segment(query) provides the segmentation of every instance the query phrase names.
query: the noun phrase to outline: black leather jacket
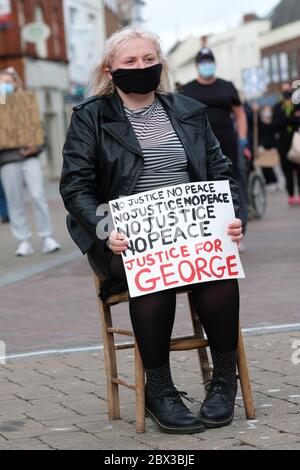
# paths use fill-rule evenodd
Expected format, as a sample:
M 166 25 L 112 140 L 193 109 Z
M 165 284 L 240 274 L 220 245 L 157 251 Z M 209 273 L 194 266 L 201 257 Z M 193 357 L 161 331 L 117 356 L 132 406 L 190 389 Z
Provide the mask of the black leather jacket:
M 143 169 L 143 154 L 131 125 L 125 114 L 119 94 L 115 93 L 110 97 L 94 96 L 75 107 L 67 133 L 63 151 L 63 165 L 60 186 L 60 192 L 68 212 L 67 225 L 72 238 L 83 253 L 87 252 L 96 241 L 104 251 L 108 250 L 104 241 L 100 241 L 96 233 L 96 227 L 100 219 L 95 213 L 99 204 L 122 196 L 131 194 Z M 168 115 L 170 120 L 186 151 L 191 181 L 222 180 L 229 180 L 236 214 L 239 207 L 238 185 L 232 175 L 229 159 L 222 154 L 219 143 L 213 134 L 205 112 L 206 106 L 182 95 L 169 93 L 157 95 Z

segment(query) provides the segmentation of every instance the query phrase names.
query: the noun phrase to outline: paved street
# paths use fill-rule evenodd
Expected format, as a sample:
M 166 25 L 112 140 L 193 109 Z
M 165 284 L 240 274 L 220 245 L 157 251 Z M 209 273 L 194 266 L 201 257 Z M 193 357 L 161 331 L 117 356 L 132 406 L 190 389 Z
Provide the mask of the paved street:
M 136 435 L 134 424 L 134 394 L 129 391 L 122 391 L 122 421 L 111 422 L 107 421 L 107 409 L 101 338 L 93 281 L 88 264 L 69 239 L 64 223 L 65 212 L 57 194 L 57 187 L 53 184 L 47 187 L 56 236 L 63 245 L 63 250 L 55 255 L 47 256 L 37 253 L 29 259 L 14 258 L 15 242 L 11 237 L 7 226 L 0 226 L 1 248 L 0 308 L 1 328 L 0 340 L 5 341 L 8 358 L 7 364 L 0 366 L 0 449 L 200 449 L 300 449 L 299 402 L 300 398 L 299 365 L 292 363 L 293 343 L 300 340 L 299 306 L 300 302 L 299 278 L 300 274 L 300 207 L 288 209 L 284 193 L 270 194 L 267 218 L 262 221 L 251 221 L 245 242 L 248 250 L 241 256 L 247 278 L 240 281 L 242 326 L 246 331 L 245 339 L 257 413 L 257 421 L 245 421 L 240 394 L 237 401 L 235 421 L 229 427 L 192 436 L 163 436 L 148 419 L 146 435 Z M 172 362 L 176 385 L 196 400 L 190 407 L 196 411 L 203 397 L 203 391 L 195 353 L 173 353 Z M 185 295 L 180 295 L 177 301 L 177 316 L 174 334 L 188 332 L 190 327 L 187 320 Z M 114 316 L 120 326 L 128 326 L 128 314 L 126 305 L 114 307 Z M 132 357 L 124 352 L 120 357 L 120 368 L 127 378 L 132 376 Z M 45 350 L 61 350 L 56 354 L 40 355 Z M 66 353 L 67 348 L 80 348 L 78 352 Z M 95 349 L 84 351 L 88 346 Z
M 289 333 L 247 337 L 246 343 L 257 416 L 256 420 L 250 422 L 245 419 L 240 392 L 238 396 L 234 421 L 230 426 L 190 436 L 174 436 L 160 433 L 152 422 L 147 417 L 145 434 L 136 435 L 134 421 L 134 395 L 132 391 L 121 389 L 122 421 L 108 421 L 105 384 L 102 353 L 81 353 L 11 361 L 0 369 L 0 449 L 54 449 L 159 450 L 250 449 L 300 449 L 300 433 L 299 416 L 300 388 L 299 367 L 291 362 L 292 342 L 300 338 L 298 333 Z M 172 353 L 172 366 L 175 382 L 180 390 L 184 389 L 196 402 L 187 404 L 196 412 L 204 396 L 195 352 L 184 353 Z M 131 354 L 123 351 L 119 356 L 119 368 L 127 379 L 133 376 L 132 359 Z

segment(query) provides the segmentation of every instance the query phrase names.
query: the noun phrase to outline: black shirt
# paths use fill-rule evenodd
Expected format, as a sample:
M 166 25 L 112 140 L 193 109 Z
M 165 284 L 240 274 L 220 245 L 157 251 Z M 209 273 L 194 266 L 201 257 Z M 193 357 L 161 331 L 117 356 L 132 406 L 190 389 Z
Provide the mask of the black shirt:
M 233 130 L 232 109 L 233 106 L 240 106 L 241 102 L 237 91 L 232 82 L 217 78 L 214 83 L 207 85 L 201 84 L 198 80 L 194 80 L 184 85 L 181 93 L 203 103 L 208 106 L 207 114 L 213 130 L 219 127 L 231 127 Z

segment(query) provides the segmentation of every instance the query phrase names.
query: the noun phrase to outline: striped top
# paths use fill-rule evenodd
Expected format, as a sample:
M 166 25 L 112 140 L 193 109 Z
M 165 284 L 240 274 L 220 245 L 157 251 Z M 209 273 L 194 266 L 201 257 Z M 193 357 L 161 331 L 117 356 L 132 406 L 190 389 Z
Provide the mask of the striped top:
M 144 156 L 144 167 L 136 186 L 133 191 L 133 194 L 162 187 L 186 183 L 190 183 L 190 177 L 188 171 L 188 163 L 186 153 L 182 144 L 174 130 L 165 110 L 157 98 L 150 106 L 135 110 L 130 110 L 124 106 L 125 113 L 131 124 L 139 142 Z

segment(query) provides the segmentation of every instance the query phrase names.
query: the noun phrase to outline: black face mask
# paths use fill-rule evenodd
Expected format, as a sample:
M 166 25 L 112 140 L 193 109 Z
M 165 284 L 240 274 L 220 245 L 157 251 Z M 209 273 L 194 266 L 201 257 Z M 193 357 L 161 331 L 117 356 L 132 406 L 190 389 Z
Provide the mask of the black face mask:
M 121 89 L 124 93 L 128 94 L 129 93 L 146 94 L 156 90 L 160 83 L 160 79 L 162 70 L 162 64 L 159 63 L 153 66 L 148 67 L 144 68 L 118 69 L 112 72 L 111 73 L 114 82 L 117 87 Z
M 285 100 L 291 99 L 292 97 L 292 92 L 288 91 L 285 91 L 282 93 Z

